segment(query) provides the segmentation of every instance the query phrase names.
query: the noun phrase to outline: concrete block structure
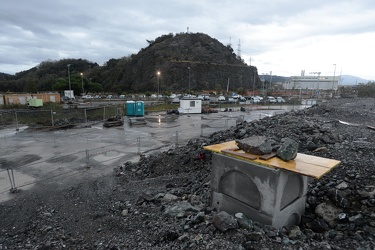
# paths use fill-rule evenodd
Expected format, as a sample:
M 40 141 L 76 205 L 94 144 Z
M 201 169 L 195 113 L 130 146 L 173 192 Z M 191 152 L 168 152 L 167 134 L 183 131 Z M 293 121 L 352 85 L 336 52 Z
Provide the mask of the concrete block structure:
M 235 141 L 229 141 L 218 144 L 202 147 L 206 150 L 213 151 L 213 164 L 211 185 L 212 193 L 212 204 L 218 211 L 225 211 L 232 214 L 240 212 L 244 214 L 249 218 L 255 221 L 278 228 L 289 225 L 298 224 L 305 210 L 306 196 L 309 178 L 319 178 L 341 163 L 336 160 L 298 153 L 294 160 L 284 161 L 277 157 L 272 156 L 268 157 L 250 154 L 239 149 Z
M 288 171 L 272 168 L 258 164 L 221 154 L 214 153 L 213 158 L 213 165 L 211 185 L 212 185 L 212 205 L 219 211 L 225 211 L 232 214 L 240 212 L 255 221 L 278 228 L 289 225 L 298 224 L 305 210 L 307 187 L 309 177 Z

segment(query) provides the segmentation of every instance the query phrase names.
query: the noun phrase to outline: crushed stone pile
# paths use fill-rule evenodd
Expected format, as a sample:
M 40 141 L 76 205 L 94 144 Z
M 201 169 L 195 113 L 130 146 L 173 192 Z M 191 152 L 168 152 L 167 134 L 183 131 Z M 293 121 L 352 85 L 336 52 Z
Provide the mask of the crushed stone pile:
M 113 175 L 88 180 L 63 189 L 37 189 L 22 198 L 0 203 L 0 249 L 207 249 L 375 249 L 375 130 L 368 127 L 375 124 L 375 99 L 346 99 L 342 98 L 317 105 L 307 109 L 285 113 L 251 122 L 244 121 L 231 128 L 213 133 L 209 136 L 191 139 L 186 145 L 153 155 L 144 155 L 138 163 L 127 162 L 120 166 L 115 166 Z M 203 146 L 234 140 L 240 140 L 253 136 L 266 136 L 280 145 L 283 138 L 290 138 L 298 143 L 298 152 L 338 160 L 342 163 L 320 179 L 309 182 L 305 213 L 300 224 L 278 229 L 249 220 L 242 214 L 229 214 L 216 211 L 210 204 L 211 153 L 203 150 Z

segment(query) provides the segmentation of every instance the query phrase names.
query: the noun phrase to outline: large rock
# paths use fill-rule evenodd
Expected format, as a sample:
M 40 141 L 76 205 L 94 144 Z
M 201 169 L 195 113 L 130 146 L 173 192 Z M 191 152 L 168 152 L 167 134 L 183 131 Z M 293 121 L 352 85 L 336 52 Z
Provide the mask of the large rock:
M 214 227 L 218 229 L 221 232 L 225 232 L 231 229 L 236 229 L 238 228 L 238 224 L 236 219 L 232 216 L 227 213 L 228 212 L 222 211 L 213 216 L 213 223 Z
M 238 147 L 244 151 L 244 152 L 257 155 L 261 155 L 268 154 L 272 152 L 272 148 L 271 141 L 269 140 L 264 136 L 252 136 L 247 138 L 239 140 L 236 140 Z
M 276 153 L 278 157 L 285 161 L 292 160 L 296 158 L 298 151 L 298 142 L 295 141 L 289 138 L 283 138 L 281 141 L 281 145 L 279 149 L 278 149 Z
M 336 223 L 335 221 L 338 217 L 341 212 L 342 214 L 342 209 L 340 209 L 328 203 L 320 203 L 315 209 L 315 214 L 319 217 L 323 218 L 330 226 L 334 226 Z
M 237 220 L 240 227 L 245 229 L 252 230 L 254 226 L 253 221 L 248 218 L 242 213 L 236 213 L 235 215 L 235 219 Z
M 198 212 L 202 209 L 201 208 L 193 206 L 189 203 L 185 201 L 180 201 L 182 202 L 178 202 L 175 204 L 166 208 L 164 212 L 164 213 L 173 217 L 176 216 L 180 213 L 184 213 L 186 211 Z
M 334 189 L 330 189 L 327 194 L 328 198 L 337 206 L 344 208 L 348 208 L 350 205 L 349 200 L 346 198 L 347 194 L 346 192 L 340 190 Z

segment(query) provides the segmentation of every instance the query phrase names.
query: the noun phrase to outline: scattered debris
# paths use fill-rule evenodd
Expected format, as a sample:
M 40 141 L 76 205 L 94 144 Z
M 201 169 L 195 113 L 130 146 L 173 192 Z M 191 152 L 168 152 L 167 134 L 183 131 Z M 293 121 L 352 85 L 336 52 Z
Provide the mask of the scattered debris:
M 147 122 L 145 118 L 146 117 L 130 117 L 128 118 L 129 120 L 129 124 L 132 125 L 142 125 L 147 124 Z
M 218 113 L 218 111 L 219 110 L 215 109 L 208 107 L 202 107 L 202 113 Z
M 342 124 L 352 126 L 361 126 L 361 124 L 359 124 L 351 123 L 339 120 L 339 123 Z
M 103 124 L 104 127 L 108 127 L 121 126 L 124 124 L 123 118 L 120 116 L 113 116 L 115 117 L 111 117 L 106 120 Z

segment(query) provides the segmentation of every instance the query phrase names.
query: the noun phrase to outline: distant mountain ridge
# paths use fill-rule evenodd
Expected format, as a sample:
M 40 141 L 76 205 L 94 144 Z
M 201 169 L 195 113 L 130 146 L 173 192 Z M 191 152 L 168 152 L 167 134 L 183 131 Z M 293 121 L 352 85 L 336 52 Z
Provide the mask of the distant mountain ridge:
M 370 81 L 374 81 L 372 80 L 367 80 L 356 76 L 348 75 L 341 75 L 340 84 L 343 85 L 354 85 L 362 83 L 366 84 L 367 83 Z

